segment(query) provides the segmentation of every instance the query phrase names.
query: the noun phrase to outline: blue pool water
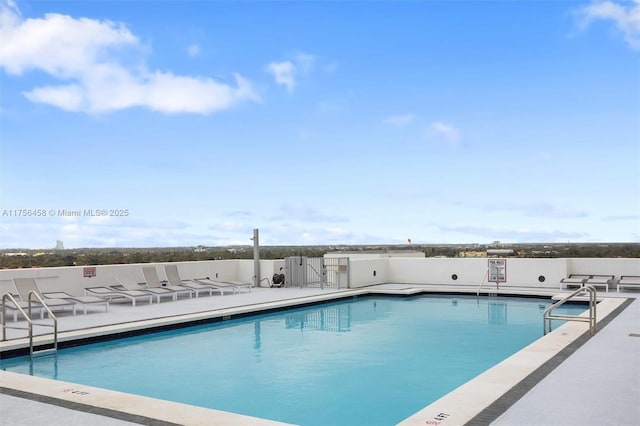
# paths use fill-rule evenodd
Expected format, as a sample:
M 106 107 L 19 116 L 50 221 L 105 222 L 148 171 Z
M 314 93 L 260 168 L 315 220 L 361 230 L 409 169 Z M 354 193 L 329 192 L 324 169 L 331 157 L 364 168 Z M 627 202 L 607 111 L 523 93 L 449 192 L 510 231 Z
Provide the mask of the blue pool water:
M 60 350 L 56 356 L 36 358 L 31 362 L 25 357 L 0 360 L 2 369 L 255 416 L 302 425 L 394 425 L 542 336 L 542 313 L 551 303 L 546 299 L 486 298 L 429 295 L 409 298 L 368 297 L 256 316 Z M 565 305 L 563 312 L 580 313 L 585 306 Z

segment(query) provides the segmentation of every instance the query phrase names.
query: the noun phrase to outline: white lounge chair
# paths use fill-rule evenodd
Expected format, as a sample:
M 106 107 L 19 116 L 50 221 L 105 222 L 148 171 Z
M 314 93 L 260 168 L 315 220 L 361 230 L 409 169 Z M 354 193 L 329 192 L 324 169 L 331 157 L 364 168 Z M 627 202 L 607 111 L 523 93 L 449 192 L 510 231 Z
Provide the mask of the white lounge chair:
M 591 278 L 591 275 L 575 274 L 571 274 L 567 277 L 560 280 L 560 289 L 568 289 L 571 287 L 583 287 L 587 279 Z
M 176 296 L 175 301 L 180 294 L 188 294 L 190 299 L 192 297 L 194 290 L 184 286 L 180 285 L 163 285 L 159 278 L 155 267 L 143 267 L 142 269 L 146 284 L 147 288 L 154 291 L 159 289 L 164 290 L 168 290 L 174 292 Z
M 225 288 L 233 288 L 234 293 L 238 293 L 242 287 L 243 288 L 247 289 L 251 292 L 253 284 L 249 283 L 237 281 L 219 280 L 214 280 L 208 277 L 204 278 L 193 278 L 196 282 L 207 285 L 212 285 L 225 286 Z
M 13 321 L 17 323 L 18 313 L 21 312 L 25 312 L 25 317 L 28 315 L 29 303 L 21 300 L 19 295 L 10 293 L 6 293 L 12 297 L 8 297 L 4 298 L 4 308 L 6 313 L 11 312 L 13 315 Z M 40 304 L 32 304 L 31 308 L 32 312 L 31 313 L 32 315 L 38 311 L 42 320 L 44 317 L 44 310 Z M 0 313 L 1 311 L 2 305 L 0 301 Z
M 616 291 L 618 292 L 625 287 L 630 288 L 635 288 L 640 289 L 640 276 L 625 275 L 620 277 L 617 282 Z
M 169 298 L 173 301 L 177 300 L 177 293 L 171 290 L 162 288 L 149 288 L 142 284 L 142 286 L 135 282 L 130 278 L 125 278 L 116 276 L 116 280 L 119 284 L 110 286 L 112 288 L 117 290 L 140 291 L 144 293 L 148 294 L 156 298 L 156 302 L 159 304 L 162 298 Z
M 105 286 L 97 286 L 95 287 L 91 287 L 85 288 L 85 294 L 97 296 L 109 301 L 122 298 L 128 299 L 132 302 L 132 306 L 136 307 L 136 301 L 139 299 L 148 300 L 149 304 L 152 304 L 153 295 L 139 290 L 118 290 L 114 288 Z
M 591 285 L 595 287 L 603 287 L 605 290 L 605 292 L 608 292 L 609 286 L 613 284 L 614 280 L 614 275 L 593 275 L 588 279 L 586 280 L 585 285 Z
M 105 312 L 108 312 L 108 300 L 95 296 L 77 296 L 71 295 L 65 292 L 47 292 L 43 293 L 45 301 L 49 299 L 60 299 L 72 301 L 82 306 L 84 310 L 84 314 L 87 314 L 87 306 L 96 306 L 103 305 L 105 308 Z
M 188 288 L 192 290 L 195 294 L 197 299 L 200 292 L 208 292 L 210 296 L 213 295 L 213 291 L 215 290 L 219 291 L 221 295 L 224 295 L 224 287 L 220 286 L 206 285 L 199 283 L 193 280 L 183 280 L 180 276 L 177 266 L 178 265 L 173 264 L 169 265 L 165 265 L 165 272 L 167 277 L 168 283 L 172 286 L 183 286 Z
M 57 310 L 64 310 L 68 308 L 72 310 L 74 317 L 76 314 L 76 303 L 72 301 L 62 299 L 46 298 L 44 296 L 39 289 L 35 278 L 14 278 L 13 281 L 16 289 L 22 301 L 25 302 L 29 302 L 29 293 L 33 291 L 42 299 L 44 305 L 52 311 Z M 34 300 L 35 303 L 40 304 L 39 300 Z

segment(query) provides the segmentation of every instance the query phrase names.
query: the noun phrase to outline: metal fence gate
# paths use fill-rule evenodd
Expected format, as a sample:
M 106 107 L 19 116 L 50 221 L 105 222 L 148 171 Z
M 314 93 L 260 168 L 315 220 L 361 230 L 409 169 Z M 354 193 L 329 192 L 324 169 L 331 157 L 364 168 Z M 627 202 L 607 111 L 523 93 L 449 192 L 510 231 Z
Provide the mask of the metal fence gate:
M 349 288 L 350 284 L 349 279 L 349 257 L 331 258 L 311 258 L 303 256 L 294 256 L 285 258 L 285 287 L 305 287 L 334 288 L 338 289 L 343 288 Z

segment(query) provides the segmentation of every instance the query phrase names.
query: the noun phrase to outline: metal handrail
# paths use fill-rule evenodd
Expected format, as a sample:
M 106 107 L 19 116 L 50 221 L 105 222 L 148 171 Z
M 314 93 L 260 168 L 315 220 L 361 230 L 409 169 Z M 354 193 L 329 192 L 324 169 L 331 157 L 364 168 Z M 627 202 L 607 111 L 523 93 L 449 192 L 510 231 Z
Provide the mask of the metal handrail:
M 57 319 L 55 316 L 36 291 L 33 290 L 28 293 L 28 300 L 27 313 L 21 308 L 15 298 L 9 293 L 5 293 L 2 298 L 2 341 L 6 341 L 6 328 L 17 329 L 25 329 L 29 331 L 29 339 L 30 357 L 32 358 L 34 353 L 33 346 L 33 326 L 53 327 L 54 343 L 53 349 L 57 351 L 58 342 L 57 335 Z M 6 299 L 10 299 L 13 303 L 15 307 L 26 319 L 29 325 L 28 327 L 7 326 L 6 321 Z M 52 320 L 53 324 L 35 323 L 31 317 L 33 297 L 35 297 L 41 308 L 45 309 Z
M 589 329 L 590 335 L 594 335 L 596 332 L 596 315 L 597 291 L 595 287 L 591 285 L 586 285 L 579 288 L 564 298 L 545 310 L 543 314 L 543 331 L 545 335 L 552 330 L 552 320 L 559 320 L 574 321 L 589 322 Z M 587 317 L 574 315 L 557 315 L 552 314 L 553 310 L 562 305 L 578 294 L 585 291 L 589 292 L 589 316 Z
M 23 329 L 27 330 L 30 329 L 26 327 L 6 326 L 6 317 L 7 313 L 6 304 L 6 299 L 8 299 L 12 302 L 14 306 L 26 319 L 29 323 L 33 323 L 30 317 L 31 316 L 26 314 L 22 308 L 19 305 L 15 298 L 9 293 L 5 293 L 2 298 L 2 341 L 7 341 L 6 334 L 6 328 L 17 329 Z
M 477 297 L 479 297 L 480 290 L 482 286 L 486 281 L 486 280 L 488 277 L 489 270 L 487 269 L 484 274 L 480 284 L 477 289 Z

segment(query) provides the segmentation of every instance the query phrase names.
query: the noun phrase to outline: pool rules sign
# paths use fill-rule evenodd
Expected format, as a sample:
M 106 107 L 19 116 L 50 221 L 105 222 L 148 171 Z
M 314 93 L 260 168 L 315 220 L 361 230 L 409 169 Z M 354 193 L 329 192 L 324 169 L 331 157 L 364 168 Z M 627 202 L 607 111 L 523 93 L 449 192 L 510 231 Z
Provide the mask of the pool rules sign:
M 488 282 L 495 282 L 498 288 L 500 282 L 506 282 L 507 275 L 506 274 L 506 259 L 488 259 Z

